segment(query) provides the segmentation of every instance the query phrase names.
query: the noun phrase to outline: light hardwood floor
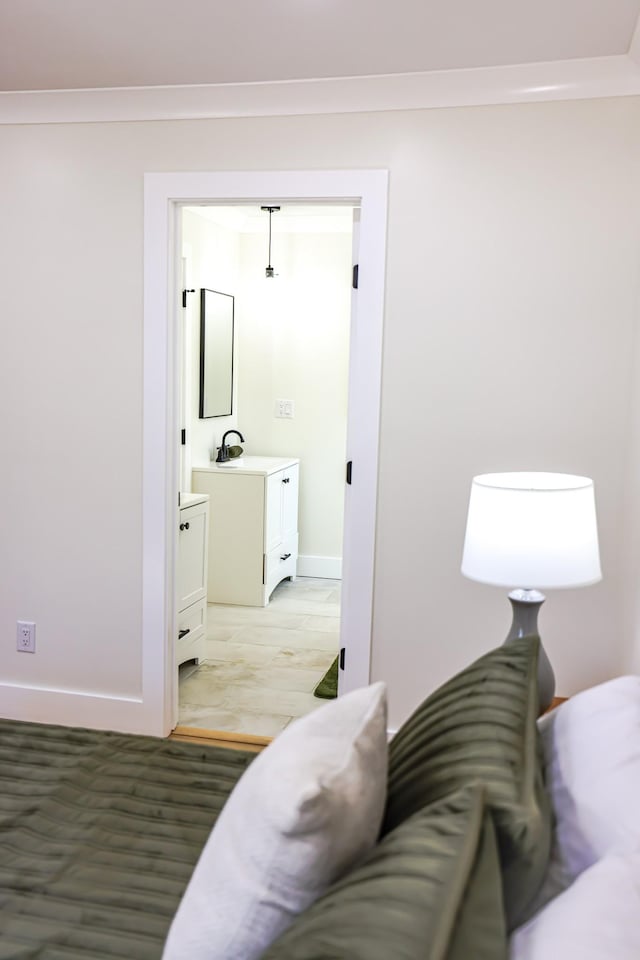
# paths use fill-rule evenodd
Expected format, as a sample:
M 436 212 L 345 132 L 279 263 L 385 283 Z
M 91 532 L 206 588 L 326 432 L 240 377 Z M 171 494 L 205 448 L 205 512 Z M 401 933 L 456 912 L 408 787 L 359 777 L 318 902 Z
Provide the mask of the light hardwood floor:
M 309 712 L 326 702 L 313 696 L 313 690 L 336 656 L 339 644 L 340 581 L 299 577 L 295 582 L 284 581 L 276 588 L 268 606 L 264 608 L 212 604 L 208 605 L 208 620 L 206 657 L 198 668 L 189 663 L 180 668 L 179 699 L 179 725 L 185 727 L 242 733 L 260 737 L 274 737 L 293 719 Z

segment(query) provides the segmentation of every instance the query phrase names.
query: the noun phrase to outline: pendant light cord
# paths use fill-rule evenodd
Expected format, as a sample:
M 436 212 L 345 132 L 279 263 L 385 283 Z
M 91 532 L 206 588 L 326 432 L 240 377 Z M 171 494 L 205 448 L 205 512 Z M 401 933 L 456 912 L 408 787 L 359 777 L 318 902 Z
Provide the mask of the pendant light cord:
M 280 206 L 272 206 L 262 205 L 261 210 L 269 213 L 269 228 L 268 251 L 268 265 L 266 269 L 266 274 L 267 278 L 271 278 L 275 275 L 271 263 L 272 231 L 272 213 L 280 211 Z

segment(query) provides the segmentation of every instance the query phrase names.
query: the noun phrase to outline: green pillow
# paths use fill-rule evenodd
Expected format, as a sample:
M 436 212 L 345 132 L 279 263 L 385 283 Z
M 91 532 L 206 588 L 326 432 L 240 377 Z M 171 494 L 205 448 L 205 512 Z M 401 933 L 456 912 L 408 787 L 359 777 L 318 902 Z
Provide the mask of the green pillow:
M 418 810 L 471 782 L 483 783 L 496 828 L 504 883 L 505 908 L 509 930 L 528 919 L 528 909 L 543 880 L 550 855 L 551 831 L 551 806 L 544 788 L 541 746 L 536 723 L 538 711 L 537 669 L 539 637 L 524 637 L 489 652 L 435 691 L 410 717 L 390 743 L 387 805 L 382 835 L 393 829 Z
M 263 956 L 261 960 L 472 960 L 507 960 L 507 943 L 496 841 L 491 815 L 484 809 L 483 790 L 475 785 L 415 814 L 381 841 L 363 863 L 334 885 L 292 924 Z

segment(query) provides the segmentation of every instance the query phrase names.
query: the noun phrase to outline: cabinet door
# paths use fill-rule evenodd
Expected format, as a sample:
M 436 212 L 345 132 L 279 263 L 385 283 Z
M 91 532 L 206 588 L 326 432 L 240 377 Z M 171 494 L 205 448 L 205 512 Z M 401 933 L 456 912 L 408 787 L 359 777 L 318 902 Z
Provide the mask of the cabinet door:
M 286 486 L 284 482 L 285 476 L 285 471 L 279 471 L 266 477 L 265 539 L 265 555 L 269 553 L 283 543 L 283 491 Z
M 298 466 L 294 465 L 271 475 L 267 478 L 265 524 L 265 553 L 268 554 L 298 531 Z
M 204 503 L 180 510 L 180 522 L 178 552 L 178 607 L 179 611 L 206 596 L 207 564 L 207 535 L 208 505 Z
M 282 494 L 282 537 L 285 542 L 298 532 L 298 464 L 288 468 L 283 471 Z

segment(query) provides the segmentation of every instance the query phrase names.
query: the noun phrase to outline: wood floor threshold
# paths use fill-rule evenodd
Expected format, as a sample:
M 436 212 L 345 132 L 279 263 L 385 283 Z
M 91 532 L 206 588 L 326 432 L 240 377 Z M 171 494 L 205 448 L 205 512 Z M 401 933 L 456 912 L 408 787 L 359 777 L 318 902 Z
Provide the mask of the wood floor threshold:
M 251 752 L 260 752 L 271 743 L 272 738 L 242 733 L 232 733 L 225 731 L 210 730 L 178 725 L 169 736 L 170 739 L 199 743 L 231 749 L 245 750 Z
M 554 697 L 549 708 L 547 712 L 549 712 L 559 706 L 563 703 L 567 701 L 568 698 L 564 697 Z

